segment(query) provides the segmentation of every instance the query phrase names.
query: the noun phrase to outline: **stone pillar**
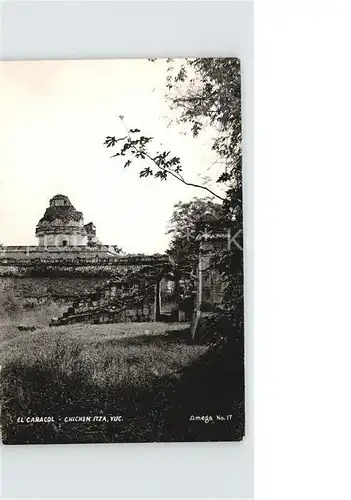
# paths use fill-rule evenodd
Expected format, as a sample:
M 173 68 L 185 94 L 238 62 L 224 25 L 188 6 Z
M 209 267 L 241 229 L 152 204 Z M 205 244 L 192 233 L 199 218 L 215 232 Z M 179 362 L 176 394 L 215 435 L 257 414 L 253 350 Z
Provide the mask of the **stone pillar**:
M 214 311 L 217 305 L 222 303 L 224 291 L 221 283 L 219 274 L 213 267 L 211 263 L 212 256 L 216 250 L 226 244 L 226 237 L 219 235 L 218 237 L 209 239 L 205 237 L 200 243 L 197 282 L 197 288 L 196 301 L 194 313 L 191 326 L 191 335 L 194 340 L 197 331 L 200 325 L 201 318 L 210 316 Z
M 156 282 L 155 289 L 155 300 L 154 317 L 154 321 L 158 321 L 160 320 L 161 302 L 160 284 L 160 280 Z

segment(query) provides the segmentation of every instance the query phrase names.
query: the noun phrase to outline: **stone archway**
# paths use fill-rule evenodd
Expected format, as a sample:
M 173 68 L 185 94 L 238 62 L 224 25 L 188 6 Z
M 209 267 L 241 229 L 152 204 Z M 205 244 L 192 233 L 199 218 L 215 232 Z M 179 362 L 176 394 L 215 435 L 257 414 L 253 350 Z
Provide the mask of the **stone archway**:
M 175 273 L 173 271 L 170 266 L 166 266 L 159 274 L 156 279 L 155 292 L 155 321 L 179 321 L 179 281 L 180 277 Z

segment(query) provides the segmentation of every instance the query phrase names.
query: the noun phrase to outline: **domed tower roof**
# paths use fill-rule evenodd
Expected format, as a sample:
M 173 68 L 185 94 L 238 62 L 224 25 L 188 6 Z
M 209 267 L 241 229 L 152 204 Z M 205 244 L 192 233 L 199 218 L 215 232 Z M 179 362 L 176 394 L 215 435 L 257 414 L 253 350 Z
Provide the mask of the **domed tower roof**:
M 66 195 L 58 194 L 57 193 L 50 201 L 50 205 L 52 205 L 56 203 L 54 202 L 61 201 L 65 204 L 71 205 L 71 203 L 69 199 Z
M 67 196 L 58 193 L 57 195 L 50 199 L 50 203 L 43 216 L 39 221 L 36 228 L 36 236 L 38 237 L 47 234 L 63 234 L 61 233 L 69 234 L 86 235 L 86 231 L 83 222 L 83 214 L 75 209 Z
M 50 206 L 46 210 L 43 217 L 39 221 L 38 225 L 45 223 L 50 223 L 56 220 L 59 220 L 65 223 L 72 221 L 78 222 L 83 220 L 83 216 L 82 212 L 77 211 L 70 201 L 68 197 L 64 195 L 59 194 L 50 199 Z

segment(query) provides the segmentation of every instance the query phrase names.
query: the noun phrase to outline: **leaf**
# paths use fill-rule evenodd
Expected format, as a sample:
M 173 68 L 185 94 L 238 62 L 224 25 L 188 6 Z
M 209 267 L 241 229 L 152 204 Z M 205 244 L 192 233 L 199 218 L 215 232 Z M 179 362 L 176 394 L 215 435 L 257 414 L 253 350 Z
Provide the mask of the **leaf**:
M 163 180 L 167 180 L 168 173 L 165 171 L 161 170 L 157 172 L 156 171 L 155 178 L 160 178 L 161 182 Z
M 111 136 L 107 136 L 105 141 L 104 144 L 107 148 L 112 147 L 117 143 L 117 139 L 116 138 Z
M 145 177 L 149 177 L 147 176 L 153 175 L 153 171 L 148 167 L 140 171 L 139 176 L 140 178 Z
M 127 160 L 125 164 L 124 163 L 124 168 L 126 168 L 131 165 L 131 160 L 129 160 L 131 159 Z
M 202 128 L 202 124 L 200 122 L 196 121 L 195 121 L 191 129 L 194 137 L 197 137 Z

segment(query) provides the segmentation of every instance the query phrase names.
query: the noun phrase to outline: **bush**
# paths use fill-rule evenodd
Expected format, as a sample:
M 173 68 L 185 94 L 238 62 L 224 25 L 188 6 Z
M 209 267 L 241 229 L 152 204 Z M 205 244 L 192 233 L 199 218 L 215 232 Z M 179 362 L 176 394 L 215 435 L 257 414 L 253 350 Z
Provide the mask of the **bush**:
M 23 309 L 21 303 L 14 293 L 12 289 L 7 289 L 1 294 L 0 307 L 0 317 L 4 319 L 7 318 L 11 319 L 15 318 L 22 313 Z

